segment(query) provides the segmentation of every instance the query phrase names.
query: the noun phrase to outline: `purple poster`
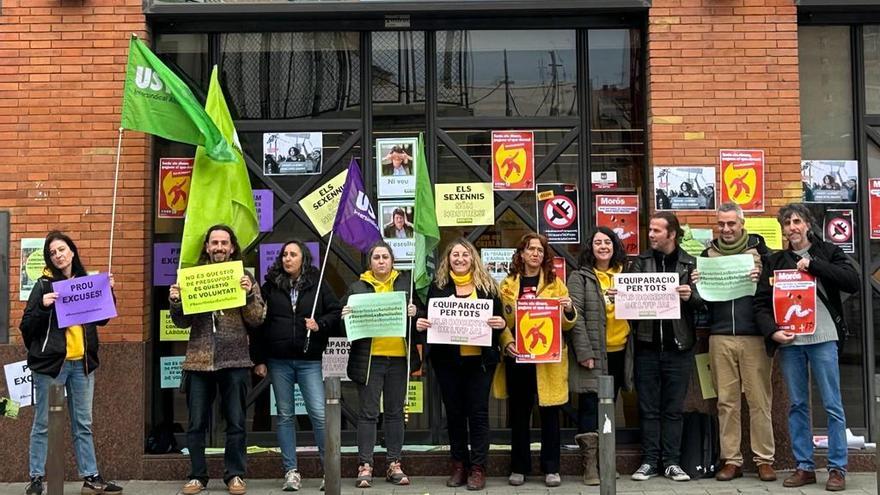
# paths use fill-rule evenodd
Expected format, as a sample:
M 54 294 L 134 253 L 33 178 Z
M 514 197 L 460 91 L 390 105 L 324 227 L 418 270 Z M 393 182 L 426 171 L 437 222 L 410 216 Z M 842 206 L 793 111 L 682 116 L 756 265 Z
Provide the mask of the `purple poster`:
M 55 306 L 59 328 L 65 328 L 75 325 L 84 324 L 116 317 L 117 313 L 109 281 L 109 276 L 104 272 L 99 274 L 65 280 L 52 283 L 53 290 L 59 294 Z
M 259 221 L 259 226 L 260 232 L 271 232 L 274 224 L 274 199 L 272 191 L 267 189 L 255 189 L 253 192 L 257 214 Z
M 178 268 L 180 252 L 180 243 L 155 243 L 153 251 L 153 286 L 169 286 L 176 281 L 176 272 Z
M 265 280 L 265 276 L 270 266 L 274 263 L 283 244 L 284 243 L 268 243 L 259 245 L 259 276 L 258 283 L 262 284 Z M 305 242 L 312 256 L 313 264 L 316 268 L 320 268 L 320 246 L 318 242 Z

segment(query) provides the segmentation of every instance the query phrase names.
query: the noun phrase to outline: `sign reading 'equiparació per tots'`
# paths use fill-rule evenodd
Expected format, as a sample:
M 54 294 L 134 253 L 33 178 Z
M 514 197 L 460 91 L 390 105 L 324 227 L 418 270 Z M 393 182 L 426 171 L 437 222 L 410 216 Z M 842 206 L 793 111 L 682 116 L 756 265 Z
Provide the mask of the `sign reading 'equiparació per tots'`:
M 347 304 L 351 309 L 351 313 L 344 317 L 346 332 L 349 342 L 363 338 L 382 337 L 404 337 L 406 333 L 406 292 L 386 292 L 384 293 L 356 294 L 350 296 Z
M 493 313 L 493 301 L 485 299 L 436 298 L 429 300 L 428 319 L 431 323 L 427 336 L 428 343 L 482 346 L 491 346 L 492 331 L 487 322 Z
M 615 300 L 615 318 L 628 320 L 657 319 L 680 319 L 680 299 L 676 289 L 679 284 L 678 273 L 642 273 L 640 274 L 614 274 L 614 285 L 618 290 Z
M 180 288 L 184 314 L 193 314 L 233 308 L 244 306 L 246 302 L 246 293 L 241 287 L 241 279 L 244 275 L 243 265 L 241 261 L 228 262 L 204 265 L 178 270 L 178 282 Z

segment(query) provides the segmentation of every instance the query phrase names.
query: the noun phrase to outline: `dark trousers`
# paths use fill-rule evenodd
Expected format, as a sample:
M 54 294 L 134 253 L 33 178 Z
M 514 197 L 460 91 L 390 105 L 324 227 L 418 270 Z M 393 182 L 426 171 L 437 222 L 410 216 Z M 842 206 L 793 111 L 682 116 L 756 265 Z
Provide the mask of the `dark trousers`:
M 357 426 L 357 433 L 359 464 L 369 463 L 374 466 L 373 453 L 377 437 L 377 425 L 380 412 L 380 397 L 382 397 L 384 407 L 383 428 L 387 450 L 386 459 L 390 462 L 400 460 L 404 434 L 404 405 L 406 401 L 407 365 L 405 357 L 372 356 L 367 383 L 363 385 L 358 384 L 359 408 Z
M 456 362 L 448 362 L 434 363 L 433 367 L 440 389 L 446 412 L 452 459 L 470 465 L 487 466 L 489 443 L 489 422 L 488 407 L 490 390 L 495 368 L 494 364 L 483 367 L 481 357 L 463 357 Z
M 671 465 L 680 463 L 680 451 L 682 432 L 682 410 L 688 387 L 691 372 L 693 365 L 693 352 L 664 351 L 637 349 L 635 362 L 636 386 L 638 393 L 642 442 L 642 462 L 658 467 Z
M 206 486 L 209 480 L 205 453 L 205 441 L 210 422 L 213 402 L 218 390 L 220 398 L 220 411 L 226 423 L 226 433 L 224 463 L 224 483 L 236 476 L 244 477 L 246 469 L 246 401 L 249 372 L 248 368 L 231 368 L 208 372 L 186 372 L 188 382 L 187 395 L 187 402 L 189 413 L 189 427 L 187 431 L 187 442 L 191 463 L 191 472 L 188 479 L 198 479 Z
M 597 392 L 586 392 L 578 394 L 578 433 L 594 432 L 598 431 L 598 396 Z M 609 375 L 613 377 L 614 382 L 613 395 L 615 403 L 625 380 L 625 350 L 607 353 L 606 357 Z
M 508 396 L 508 412 L 511 431 L 511 472 L 525 474 L 531 473 L 530 424 L 533 408 L 538 398 L 537 388 L 536 365 L 530 363 L 516 364 L 512 358 L 505 358 L 505 368 Z M 560 473 L 560 406 L 539 407 L 538 407 L 541 426 L 541 440 L 540 463 L 541 471 L 545 474 Z

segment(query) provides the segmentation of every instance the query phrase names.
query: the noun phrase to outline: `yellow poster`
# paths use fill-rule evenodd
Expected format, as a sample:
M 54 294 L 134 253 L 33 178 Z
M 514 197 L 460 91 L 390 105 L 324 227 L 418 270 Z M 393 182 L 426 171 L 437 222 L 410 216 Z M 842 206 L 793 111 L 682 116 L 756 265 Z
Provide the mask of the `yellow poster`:
M 699 381 L 703 399 L 709 399 L 716 398 L 717 394 L 714 385 L 711 374 L 709 357 L 708 353 L 695 354 L 695 359 L 698 372 Z
M 169 310 L 160 310 L 159 321 L 159 341 L 189 341 L 190 328 L 180 328 L 174 325 Z
M 338 207 L 341 199 L 342 191 L 347 175 L 348 170 L 346 169 L 336 176 L 300 200 L 299 204 L 313 224 L 318 232 L 319 236 L 324 236 L 332 230 L 333 225 Z
M 243 264 L 240 260 L 231 262 L 203 265 L 178 270 L 177 280 L 180 286 L 181 298 L 184 314 L 193 314 L 240 307 L 246 305 L 246 295 L 239 282 L 244 275 Z
M 452 183 L 450 184 L 435 184 L 435 191 L 436 204 L 435 208 L 438 226 L 495 225 L 494 204 L 494 196 L 491 183 Z
M 783 248 L 782 241 L 782 235 L 780 226 L 777 220 L 771 217 L 747 217 L 745 221 L 745 228 L 748 233 L 759 234 L 763 237 L 768 247 L 774 250 L 780 250 Z

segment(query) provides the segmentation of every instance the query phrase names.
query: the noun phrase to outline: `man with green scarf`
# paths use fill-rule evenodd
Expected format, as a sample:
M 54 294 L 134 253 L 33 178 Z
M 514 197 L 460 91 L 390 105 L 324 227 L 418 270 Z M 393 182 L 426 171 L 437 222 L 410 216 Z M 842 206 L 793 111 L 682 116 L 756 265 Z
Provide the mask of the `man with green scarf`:
M 710 317 L 710 330 L 709 349 L 710 367 L 717 393 L 721 459 L 724 464 L 715 476 L 718 481 L 729 481 L 742 475 L 743 455 L 741 451 L 741 394 L 744 390 L 749 407 L 750 439 L 759 478 L 765 482 L 777 479 L 773 467 L 775 448 L 771 417 L 772 401 L 771 378 L 771 361 L 766 352 L 764 338 L 756 322 L 752 296 L 744 296 L 733 300 L 718 302 L 706 302 Z M 750 253 L 755 259 L 755 267 L 749 275 L 756 283 L 761 273 L 762 263 L 769 252 L 762 236 L 747 233 L 744 227 L 744 215 L 740 206 L 734 203 L 724 203 L 717 210 L 718 236 L 702 254 L 703 257 L 716 257 Z

